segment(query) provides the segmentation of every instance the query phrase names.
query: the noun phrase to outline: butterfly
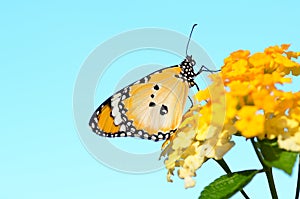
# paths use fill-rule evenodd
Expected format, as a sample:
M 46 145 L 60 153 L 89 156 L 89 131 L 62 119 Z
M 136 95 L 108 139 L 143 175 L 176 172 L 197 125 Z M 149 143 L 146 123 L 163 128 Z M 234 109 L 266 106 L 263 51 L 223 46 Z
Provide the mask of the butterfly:
M 187 101 L 190 88 L 196 85 L 198 91 L 199 88 L 193 79 L 203 71 L 211 71 L 204 66 L 200 68 L 199 72 L 195 73 L 193 68 L 196 63 L 192 56 L 188 56 L 187 52 L 191 36 L 194 28 L 198 24 L 194 24 L 190 33 L 186 49 L 186 58 L 178 65 L 171 66 L 154 72 L 120 90 L 103 102 L 94 112 L 89 122 L 92 131 L 101 136 L 112 138 L 117 137 L 136 137 L 156 141 L 168 139 L 172 133 L 176 131 L 181 122 L 186 102 Z

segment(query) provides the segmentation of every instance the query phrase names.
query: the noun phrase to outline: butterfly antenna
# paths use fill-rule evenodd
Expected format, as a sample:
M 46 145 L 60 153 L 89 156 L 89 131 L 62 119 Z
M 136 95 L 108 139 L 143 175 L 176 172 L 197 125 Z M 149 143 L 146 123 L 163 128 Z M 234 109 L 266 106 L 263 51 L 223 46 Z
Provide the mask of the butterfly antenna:
M 197 26 L 197 24 L 194 24 L 191 30 L 187 44 L 186 49 L 186 55 L 187 57 L 187 53 L 190 41 L 193 31 L 195 26 Z

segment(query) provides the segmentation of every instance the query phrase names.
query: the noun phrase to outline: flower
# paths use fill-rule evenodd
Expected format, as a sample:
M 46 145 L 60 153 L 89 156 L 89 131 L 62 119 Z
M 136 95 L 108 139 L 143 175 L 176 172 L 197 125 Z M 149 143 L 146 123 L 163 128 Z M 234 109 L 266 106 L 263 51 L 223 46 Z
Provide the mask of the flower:
M 249 138 L 259 136 L 264 132 L 264 123 L 265 119 L 263 115 L 259 114 L 258 111 L 257 107 L 253 106 L 244 106 L 238 111 L 237 116 L 237 121 L 235 122 L 235 126 L 241 133 L 244 137 Z
M 168 170 L 167 179 L 170 182 L 172 182 L 171 175 L 172 177 L 175 167 L 181 167 L 178 171 L 178 176 L 183 179 L 184 179 L 186 188 L 192 187 L 195 185 L 195 181 L 191 178 L 195 176 L 196 170 L 200 168 L 205 161 L 209 158 L 214 158 L 218 160 L 222 158 L 224 154 L 232 148 L 235 142 L 230 141 L 231 136 L 235 131 L 234 129 L 221 131 L 216 127 L 212 127 L 206 124 L 210 121 L 208 120 L 200 120 L 200 117 L 205 115 L 200 115 L 200 113 L 204 113 L 201 106 L 195 106 L 187 112 L 183 117 L 183 121 L 182 123 L 174 135 L 168 146 L 163 150 L 162 155 L 166 155 L 168 156 L 165 160 L 165 165 Z M 196 109 L 199 112 L 195 112 Z
M 251 96 L 254 104 L 255 105 L 254 107 L 258 112 L 258 109 L 263 110 L 264 110 L 265 113 L 274 112 L 277 104 L 277 101 L 276 96 L 272 95 L 270 90 L 264 89 L 260 89 L 262 90 L 257 90 L 253 92 Z
M 289 75 L 300 75 L 300 64 L 293 60 L 300 56 L 300 52 L 287 51 L 291 45 L 283 44 L 279 46 L 272 46 L 267 48 L 262 52 L 258 52 L 251 55 L 250 51 L 246 50 L 239 50 L 232 53 L 228 57 L 224 59 L 224 64 L 221 68 L 220 73 L 215 73 L 210 75 L 212 82 L 207 88 L 198 92 L 194 97 L 196 104 L 183 116 L 181 125 L 168 141 L 164 143 L 162 155 L 166 156 L 165 163 L 167 170 L 168 168 L 167 180 L 171 182 L 175 169 L 178 168 L 178 176 L 184 180 L 186 188 L 195 186 L 195 181 L 193 177 L 196 176 L 196 171 L 210 158 L 220 160 L 234 146 L 234 142 L 230 138 L 234 135 L 240 135 L 248 139 L 255 137 L 259 139 L 277 139 L 279 147 L 283 149 L 296 152 L 300 152 L 300 91 L 295 92 L 280 90 L 286 83 L 292 83 L 292 79 Z
M 254 54 L 250 57 L 248 61 L 249 61 L 249 64 L 254 68 L 264 67 L 268 67 L 270 64 L 272 60 L 271 56 L 267 54 L 263 53 L 256 53 Z
M 289 133 L 279 134 L 278 137 L 278 143 L 280 148 L 290 151 L 294 151 L 299 152 L 300 150 L 300 128 L 298 128 L 295 132 Z

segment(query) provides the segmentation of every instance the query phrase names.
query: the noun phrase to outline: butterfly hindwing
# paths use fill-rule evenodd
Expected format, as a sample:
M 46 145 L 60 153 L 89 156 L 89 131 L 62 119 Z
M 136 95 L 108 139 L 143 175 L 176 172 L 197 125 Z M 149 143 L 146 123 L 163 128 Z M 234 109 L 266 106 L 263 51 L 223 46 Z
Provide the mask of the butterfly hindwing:
M 108 137 L 131 136 L 147 139 L 151 139 L 155 141 L 168 138 L 171 132 L 173 132 L 177 128 L 181 121 L 182 114 L 184 109 L 189 90 L 189 84 L 180 76 L 181 68 L 179 67 L 175 66 L 157 71 L 122 89 L 104 102 L 94 113 L 90 121 L 90 126 L 92 127 L 93 131 L 102 136 Z

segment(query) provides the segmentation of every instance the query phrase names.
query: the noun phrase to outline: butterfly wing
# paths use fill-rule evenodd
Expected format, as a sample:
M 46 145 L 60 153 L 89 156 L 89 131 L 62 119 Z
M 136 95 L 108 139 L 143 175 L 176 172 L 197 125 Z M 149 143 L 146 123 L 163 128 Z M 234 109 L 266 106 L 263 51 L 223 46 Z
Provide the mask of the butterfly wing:
M 102 136 L 109 137 L 118 137 L 133 136 L 156 141 L 168 138 L 171 132 L 175 131 L 181 121 L 189 90 L 189 84 L 180 74 L 181 68 L 177 66 L 173 66 L 153 73 L 125 88 L 119 91 L 100 105 L 93 115 L 90 121 L 90 125 L 93 131 Z

